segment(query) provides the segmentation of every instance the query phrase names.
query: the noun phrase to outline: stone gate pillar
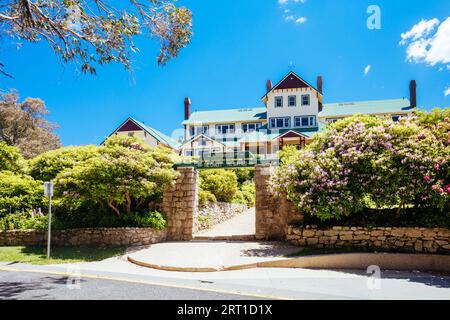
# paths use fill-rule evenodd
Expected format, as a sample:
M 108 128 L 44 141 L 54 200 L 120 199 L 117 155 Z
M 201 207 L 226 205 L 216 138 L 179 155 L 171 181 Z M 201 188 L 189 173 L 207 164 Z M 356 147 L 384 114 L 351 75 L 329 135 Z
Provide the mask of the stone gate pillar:
M 168 221 L 167 230 L 167 240 L 177 241 L 186 240 L 191 240 L 194 229 L 194 221 L 196 221 L 198 213 L 198 172 L 192 167 L 182 167 L 177 169 L 180 175 L 176 180 L 174 186 L 165 188 L 163 196 L 163 211 L 167 217 Z
M 256 239 L 261 240 L 284 240 L 286 235 L 286 231 L 288 224 L 297 221 L 302 220 L 302 216 L 298 211 L 293 203 L 283 196 L 275 197 L 267 189 L 269 180 L 271 176 L 271 169 L 269 164 L 264 164 L 255 166 L 255 175 L 254 177 L 256 189 Z

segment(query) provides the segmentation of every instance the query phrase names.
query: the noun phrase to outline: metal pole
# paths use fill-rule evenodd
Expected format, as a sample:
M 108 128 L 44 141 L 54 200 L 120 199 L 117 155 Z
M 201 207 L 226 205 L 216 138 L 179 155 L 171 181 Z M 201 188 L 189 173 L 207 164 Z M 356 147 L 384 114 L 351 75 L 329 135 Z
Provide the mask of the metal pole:
M 49 195 L 49 202 L 48 221 L 48 230 L 47 249 L 47 259 L 51 258 L 50 257 L 50 251 L 51 233 L 51 215 L 52 197 L 52 193 L 50 190 Z M 52 190 L 52 181 L 50 181 L 50 184 L 49 189 Z

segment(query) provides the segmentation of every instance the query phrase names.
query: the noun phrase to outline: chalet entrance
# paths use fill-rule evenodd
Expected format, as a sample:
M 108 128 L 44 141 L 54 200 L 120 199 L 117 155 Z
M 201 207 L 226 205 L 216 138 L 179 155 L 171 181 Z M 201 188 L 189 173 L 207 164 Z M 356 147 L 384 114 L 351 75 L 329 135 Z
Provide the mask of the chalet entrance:
M 305 136 L 295 131 L 291 130 L 280 136 L 278 138 L 279 149 L 281 150 L 286 146 L 294 146 L 299 150 L 306 146 L 307 142 L 307 140 Z

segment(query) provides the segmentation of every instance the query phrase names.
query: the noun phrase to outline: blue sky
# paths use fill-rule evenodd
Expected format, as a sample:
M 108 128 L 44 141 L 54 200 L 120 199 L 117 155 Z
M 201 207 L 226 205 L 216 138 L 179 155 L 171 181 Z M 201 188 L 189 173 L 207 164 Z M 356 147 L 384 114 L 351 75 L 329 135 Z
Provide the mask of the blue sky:
M 119 65 L 99 67 L 97 76 L 81 75 L 74 66 L 60 64 L 45 44 L 26 44 L 19 50 L 3 39 L 0 45 L 0 61 L 6 64 L 7 70 L 15 76 L 14 81 L 0 76 L 0 89 L 16 88 L 23 99 L 28 96 L 43 98 L 51 112 L 50 119 L 60 125 L 58 132 L 64 145 L 83 144 L 98 144 L 130 115 L 168 134 L 178 127 L 183 119 L 183 101 L 185 96 L 191 97 L 193 110 L 252 107 L 263 106 L 260 98 L 264 94 L 266 79 L 276 82 L 292 69 L 309 82 L 314 84 L 319 73 L 324 77 L 324 101 L 331 102 L 409 97 L 408 86 L 410 80 L 415 79 L 418 84 L 418 104 L 428 109 L 438 106 L 450 107 L 450 94 L 445 96 L 444 92 L 450 87 L 450 57 L 445 41 L 444 23 L 450 15 L 450 2 L 446 0 L 427 1 L 357 0 L 287 0 L 280 4 L 279 0 L 185 0 L 178 3 L 192 9 L 194 17 L 194 35 L 191 46 L 181 51 L 181 55 L 164 67 L 158 67 L 155 61 L 158 46 L 154 40 L 142 37 L 137 42 L 142 52 L 135 57 L 134 73 L 130 74 Z M 366 25 L 368 5 L 377 4 L 381 10 L 381 30 L 369 30 Z M 442 30 L 432 55 L 431 50 L 424 52 L 419 44 L 428 43 L 429 50 L 433 35 Z M 405 44 L 399 45 L 403 35 Z

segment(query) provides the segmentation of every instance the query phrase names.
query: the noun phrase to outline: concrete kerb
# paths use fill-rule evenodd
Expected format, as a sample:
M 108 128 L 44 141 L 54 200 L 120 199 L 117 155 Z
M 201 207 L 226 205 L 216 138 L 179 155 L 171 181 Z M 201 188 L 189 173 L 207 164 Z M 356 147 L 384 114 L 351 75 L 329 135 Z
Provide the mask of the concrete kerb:
M 395 253 L 347 253 L 341 254 L 320 255 L 262 262 L 247 264 L 229 266 L 207 267 L 180 267 L 159 265 L 137 260 L 127 256 L 128 261 L 137 265 L 144 267 L 168 271 L 187 272 L 211 272 L 230 271 L 257 268 L 293 268 L 316 269 L 343 269 L 366 270 L 370 266 L 375 265 L 384 270 L 421 271 L 426 271 L 450 273 L 450 255 L 411 254 Z

